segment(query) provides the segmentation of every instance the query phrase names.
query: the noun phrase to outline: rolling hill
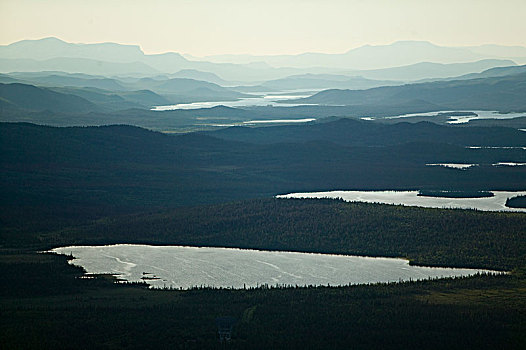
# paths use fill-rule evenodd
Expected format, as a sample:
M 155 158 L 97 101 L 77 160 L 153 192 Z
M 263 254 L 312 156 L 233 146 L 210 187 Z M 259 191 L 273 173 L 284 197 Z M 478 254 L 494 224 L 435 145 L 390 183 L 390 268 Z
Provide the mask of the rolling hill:
M 71 94 L 57 92 L 52 90 L 19 83 L 14 83 L 10 84 L 0 84 L 0 99 L 4 104 L 2 107 L 2 114 L 11 109 L 18 109 L 24 111 L 49 111 L 73 113 L 73 114 L 84 113 L 88 111 L 100 111 L 101 108 L 95 104 L 81 97 Z
M 491 190 L 500 189 L 519 190 L 526 187 L 525 167 L 494 167 L 494 162 L 526 162 L 524 150 L 466 148 L 464 143 L 478 139 L 481 145 L 508 145 L 512 142 L 525 144 L 526 135 L 516 130 L 501 128 L 457 128 L 436 126 L 427 123 L 411 124 L 402 123 L 379 130 L 365 123 L 361 126 L 344 120 L 325 125 L 323 129 L 303 126 L 307 131 L 285 127 L 288 137 L 267 139 L 267 143 L 262 143 L 267 127 L 245 132 L 253 142 L 220 139 L 225 135 L 192 133 L 180 135 L 168 135 L 128 126 L 56 128 L 23 123 L 0 123 L 1 177 L 0 188 L 1 204 L 10 210 L 18 205 L 35 206 L 44 211 L 54 207 L 91 208 L 96 211 L 113 209 L 170 207 L 269 196 L 282 193 L 350 189 L 436 189 Z M 425 166 L 429 163 L 476 163 L 481 165 L 465 171 Z M 416 133 L 425 134 L 436 134 L 443 140 L 404 140 L 405 135 Z M 290 136 L 292 131 L 301 134 L 311 134 L 311 140 Z M 392 134 L 402 143 L 392 144 L 384 139 Z M 347 140 L 360 133 L 369 135 L 353 142 Z
M 446 109 L 477 109 L 507 111 L 526 111 L 526 73 L 498 77 L 434 82 L 390 87 L 382 87 L 365 90 L 328 90 L 322 91 L 310 97 L 291 101 L 298 103 L 308 103 L 326 105 L 363 105 L 392 105 L 404 103 L 409 103 L 414 100 L 419 100 L 438 105 Z

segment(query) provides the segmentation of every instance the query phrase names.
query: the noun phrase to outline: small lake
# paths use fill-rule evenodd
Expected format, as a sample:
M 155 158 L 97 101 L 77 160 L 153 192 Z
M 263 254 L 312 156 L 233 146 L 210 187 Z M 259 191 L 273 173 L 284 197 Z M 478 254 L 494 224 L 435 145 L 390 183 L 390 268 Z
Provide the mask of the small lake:
M 509 192 L 503 191 L 491 191 L 494 195 L 493 197 L 479 198 L 448 198 L 436 197 L 418 196 L 418 191 L 330 191 L 326 192 L 294 193 L 276 196 L 279 198 L 341 198 L 346 201 L 353 202 L 361 202 L 391 204 L 397 204 L 411 206 L 434 208 L 449 208 L 476 209 L 484 211 L 503 211 L 526 212 L 525 208 L 509 208 L 505 206 L 506 200 L 512 197 L 526 195 L 526 191 Z
M 485 270 L 449 268 L 437 268 L 410 266 L 407 260 L 390 258 L 378 258 L 338 255 L 222 248 L 175 246 L 159 246 L 120 244 L 107 246 L 76 246 L 56 248 L 51 251 L 61 254 L 72 254 L 75 258 L 70 263 L 81 266 L 89 273 L 111 273 L 127 281 L 143 281 L 154 287 L 169 287 L 186 289 L 196 286 L 208 286 L 228 288 L 256 287 L 266 284 L 270 286 L 282 285 L 303 286 L 309 285 L 322 286 L 331 286 L 385 282 L 393 282 L 455 276 L 466 276 L 489 271 Z

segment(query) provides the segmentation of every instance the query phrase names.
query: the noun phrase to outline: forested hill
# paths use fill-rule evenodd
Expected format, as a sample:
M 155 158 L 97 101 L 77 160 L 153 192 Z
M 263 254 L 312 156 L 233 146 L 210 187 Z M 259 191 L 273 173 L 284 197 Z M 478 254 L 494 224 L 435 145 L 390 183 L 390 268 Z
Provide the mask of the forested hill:
M 423 122 L 412 124 L 403 122 L 392 125 L 388 125 L 366 121 L 344 118 L 332 122 L 303 125 L 292 125 L 255 128 L 245 127 L 232 127 L 215 131 L 207 132 L 207 134 L 224 139 L 255 143 L 304 142 L 318 140 L 328 141 L 343 145 L 354 145 L 383 146 L 411 142 L 430 142 L 445 143 L 468 146 L 526 146 L 526 133 L 515 129 L 494 127 L 490 128 L 477 127 L 470 128 L 455 126 L 441 126 L 433 123 Z
M 293 101 L 292 102 L 328 105 L 392 105 L 408 103 L 412 101 L 419 100 L 438 105 L 445 109 L 464 109 L 510 111 L 526 111 L 526 72 L 513 75 L 465 80 L 459 80 L 414 84 L 390 87 L 382 87 L 365 90 L 328 90 L 322 91 L 310 97 Z
M 309 141 L 289 139 L 281 143 L 263 144 L 226 140 L 198 133 L 179 135 L 169 135 L 129 126 L 55 128 L 21 123 L 0 123 L 0 166 L 1 170 L 0 191 L 3 219 L 16 221 L 17 213 L 31 211 L 37 218 L 37 212 L 71 217 L 87 215 L 93 210 L 97 213 L 114 210 L 181 206 L 267 196 L 292 192 L 321 191 L 340 189 L 373 190 L 395 189 L 406 190 L 430 189 L 435 190 L 524 190 L 526 186 L 526 166 L 493 166 L 499 162 L 526 163 L 526 152 L 521 149 L 472 149 L 457 145 L 427 141 L 373 147 L 337 144 L 333 141 L 352 139 L 341 125 L 356 125 L 348 121 L 340 121 L 333 124 L 305 126 L 297 129 L 300 133 L 311 128 L 331 127 L 333 136 Z M 509 142 L 525 145 L 524 136 L 515 130 L 494 128 L 483 129 L 458 128 L 458 132 L 479 131 L 472 136 L 482 143 L 485 137 L 492 141 L 492 135 L 507 135 Z M 466 170 L 425 166 L 430 163 L 472 163 L 480 165 Z M 371 130 L 370 138 L 378 144 L 390 133 L 379 133 L 375 139 Z M 281 129 L 264 128 L 252 130 L 257 134 Z M 438 128 L 429 123 L 416 126 Z M 456 128 L 444 128 L 444 131 L 457 132 Z M 404 124 L 394 128 L 414 127 Z M 344 134 L 336 137 L 339 130 Z

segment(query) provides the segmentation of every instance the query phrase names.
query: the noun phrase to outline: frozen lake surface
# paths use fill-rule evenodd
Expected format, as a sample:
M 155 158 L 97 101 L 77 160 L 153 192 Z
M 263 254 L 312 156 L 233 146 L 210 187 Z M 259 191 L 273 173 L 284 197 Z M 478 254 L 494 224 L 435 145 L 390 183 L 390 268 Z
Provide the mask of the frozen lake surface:
M 266 284 L 270 286 L 281 285 L 303 286 L 308 285 L 341 285 L 404 281 L 453 276 L 466 276 L 489 270 L 446 268 L 437 268 L 410 266 L 407 260 L 390 258 L 378 258 L 338 255 L 272 251 L 265 251 L 225 248 L 174 246 L 159 246 L 120 244 L 107 246 L 76 246 L 56 248 L 51 251 L 61 254 L 72 254 L 75 258 L 69 262 L 84 267 L 88 273 L 103 273 L 118 274 L 120 278 L 130 281 L 144 281 L 154 287 L 190 288 L 194 286 L 208 286 L 230 288 L 256 287 Z
M 346 201 L 349 201 L 390 204 L 399 204 L 409 206 L 413 206 L 435 208 L 451 208 L 474 209 L 485 211 L 511 211 L 526 212 L 525 208 L 509 208 L 505 206 L 506 200 L 512 197 L 526 195 L 526 191 L 509 192 L 503 191 L 491 191 L 494 195 L 493 197 L 479 198 L 450 198 L 436 197 L 418 196 L 418 191 L 330 191 L 326 192 L 294 193 L 276 196 L 279 198 L 341 198 Z

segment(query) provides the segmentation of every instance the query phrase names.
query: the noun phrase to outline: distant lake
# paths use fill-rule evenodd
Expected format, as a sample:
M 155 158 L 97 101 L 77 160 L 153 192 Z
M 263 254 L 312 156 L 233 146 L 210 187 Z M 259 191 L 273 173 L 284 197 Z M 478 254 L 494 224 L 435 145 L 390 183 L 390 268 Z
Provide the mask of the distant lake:
M 76 246 L 56 248 L 51 251 L 61 254 L 72 254 L 75 258 L 70 263 L 84 267 L 88 273 L 110 273 L 128 281 L 144 281 L 154 287 L 190 288 L 194 286 L 208 286 L 230 288 L 256 287 L 266 284 L 272 286 L 279 285 L 306 286 L 363 284 L 382 282 L 392 282 L 454 276 L 465 276 L 488 271 L 484 270 L 448 268 L 436 268 L 409 266 L 408 260 L 389 258 L 377 258 L 353 256 L 253 250 L 225 248 L 170 246 L 156 246 L 121 244 L 106 246 Z
M 306 123 L 311 122 L 316 120 L 316 118 L 303 118 L 301 119 L 280 119 L 258 120 L 254 120 L 239 122 L 235 122 L 226 124 L 222 123 L 207 123 L 197 124 L 195 125 L 204 126 L 224 127 L 243 126 L 250 126 L 264 124 L 268 125 L 271 124 L 289 124 Z
M 283 101 L 309 97 L 310 95 L 299 94 L 279 95 L 268 94 L 261 97 L 242 98 L 237 100 L 231 101 L 202 102 L 184 103 L 172 105 L 158 106 L 153 107 L 151 110 L 156 111 L 164 111 L 184 109 L 191 109 L 210 108 L 219 106 L 236 107 L 259 106 L 269 106 L 267 105 L 287 107 L 306 105 L 304 104 L 295 104 L 283 102 Z M 282 101 L 279 104 L 278 101 Z
M 509 192 L 503 191 L 491 191 L 494 195 L 493 197 L 479 198 L 452 198 L 432 197 L 418 196 L 418 191 L 330 191 L 327 192 L 294 193 L 276 196 L 279 198 L 341 198 L 346 201 L 349 201 L 390 204 L 399 204 L 409 206 L 413 206 L 435 208 L 452 208 L 475 209 L 486 211 L 505 211 L 526 212 L 525 208 L 509 208 L 505 206 L 505 202 L 509 198 L 517 196 L 526 196 L 526 191 Z
M 245 125 L 258 124 L 262 124 L 283 123 L 305 123 L 317 120 L 314 118 L 305 118 L 303 119 L 286 119 L 266 120 L 256 120 L 246 121 L 242 123 Z
M 449 168 L 464 170 L 475 166 L 478 166 L 478 164 L 474 164 L 454 163 L 437 163 L 435 164 L 426 164 L 426 166 L 439 166 Z
M 472 112 L 478 115 L 453 116 L 449 117 L 449 121 L 446 123 L 453 124 L 461 124 L 469 122 L 470 120 L 485 119 L 511 119 L 526 116 L 526 112 L 516 113 L 500 113 L 497 111 L 473 110 L 457 111 L 459 110 L 452 110 L 448 111 L 439 111 L 423 113 L 416 113 L 406 114 L 395 116 L 385 118 L 388 119 L 392 119 L 412 117 L 423 116 L 435 116 L 441 113 L 462 112 Z

